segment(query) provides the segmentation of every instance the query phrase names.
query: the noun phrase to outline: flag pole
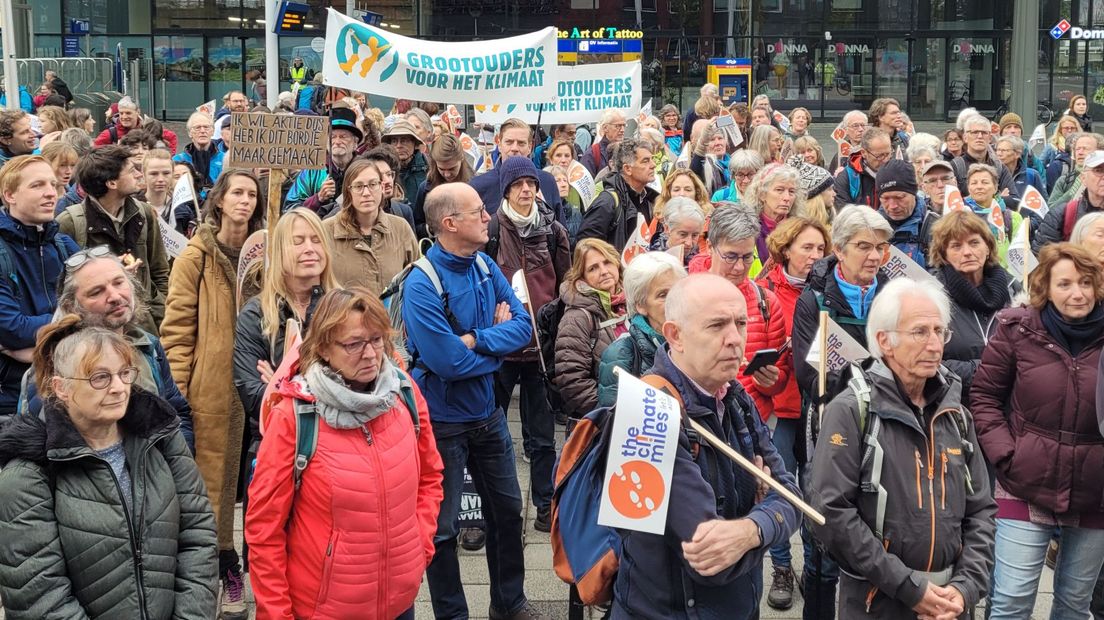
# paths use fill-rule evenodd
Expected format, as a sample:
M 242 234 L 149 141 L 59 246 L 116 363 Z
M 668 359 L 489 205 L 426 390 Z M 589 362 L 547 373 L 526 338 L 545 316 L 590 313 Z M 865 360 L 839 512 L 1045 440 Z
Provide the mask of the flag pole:
M 822 420 L 824 409 L 824 400 L 827 390 L 827 366 L 828 332 L 829 317 L 827 311 L 820 311 L 819 316 L 819 329 L 818 333 L 819 343 L 818 395 L 818 430 L 822 425 Z
M 826 523 L 825 517 L 802 499 L 756 465 L 715 435 L 709 429 L 690 418 L 686 417 L 692 429 L 723 454 L 779 494 L 812 521 L 820 526 Z M 614 367 L 614 374 L 629 372 L 620 367 Z

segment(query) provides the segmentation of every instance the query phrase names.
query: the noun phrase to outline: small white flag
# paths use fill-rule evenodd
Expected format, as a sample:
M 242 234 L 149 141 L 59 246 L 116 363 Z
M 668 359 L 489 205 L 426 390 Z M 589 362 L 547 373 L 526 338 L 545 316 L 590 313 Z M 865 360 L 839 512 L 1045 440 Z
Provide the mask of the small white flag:
M 189 241 L 187 237 L 179 232 L 162 218 L 157 218 L 163 245 L 170 259 L 178 258 L 187 245 Z
M 1027 142 L 1030 150 L 1036 157 L 1042 156 L 1045 151 L 1046 143 L 1046 126 L 1041 124 L 1035 127 Z
M 213 118 L 217 111 L 216 102 L 215 100 L 211 100 L 195 108 L 196 111 L 205 113 Z
M 869 352 L 834 321 L 828 318 L 827 361 L 829 371 L 837 371 L 853 361 L 860 361 L 870 356 Z M 820 345 L 821 337 L 819 327 L 805 360 L 805 361 L 819 371 L 820 361 Z
M 581 204 L 581 208 L 585 211 L 597 196 L 596 185 L 593 177 L 587 168 L 577 161 L 572 160 L 568 169 L 568 182 L 571 188 L 575 190 L 579 196 Z
M 907 254 L 895 246 L 890 245 L 886 262 L 883 265 L 882 269 L 887 275 L 889 279 L 894 279 L 900 277 L 906 277 L 916 281 L 921 281 L 926 280 L 937 281 L 936 278 L 926 271 Z
M 650 99 L 642 106 L 637 118 L 638 123 L 643 123 L 648 117 L 652 116 L 652 99 Z
M 530 301 L 524 270 L 520 269 L 514 273 L 511 279 L 511 284 L 515 295 L 521 303 L 528 304 Z
M 964 201 L 963 195 L 956 185 L 945 185 L 945 196 L 943 212 L 946 213 L 957 210 L 969 210 Z
M 616 414 L 613 419 L 600 507 L 597 522 L 601 525 L 662 535 L 665 530 L 681 418 L 679 404 L 674 398 L 626 372 L 619 372 Z
M 1045 218 L 1049 210 L 1047 203 L 1043 198 L 1041 194 L 1034 186 L 1028 185 L 1025 190 L 1020 202 L 1020 206 L 1029 210 L 1038 216 L 1040 219 Z
M 1038 264 L 1038 260 L 1032 252 L 1029 244 L 1030 218 L 1024 218 L 1008 247 L 1006 256 L 1008 271 L 1018 280 L 1025 284 L 1030 273 Z
M 638 213 L 637 218 L 637 224 L 627 241 L 622 254 L 622 260 L 623 266 L 627 266 L 635 256 L 648 252 L 654 230 L 649 225 L 644 215 Z

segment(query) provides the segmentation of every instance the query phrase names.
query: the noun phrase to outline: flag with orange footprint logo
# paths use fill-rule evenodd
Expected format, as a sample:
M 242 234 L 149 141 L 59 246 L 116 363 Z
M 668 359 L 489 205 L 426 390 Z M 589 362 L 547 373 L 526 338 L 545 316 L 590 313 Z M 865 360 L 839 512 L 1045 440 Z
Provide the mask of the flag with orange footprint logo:
M 638 213 L 637 218 L 637 223 L 629 237 L 622 252 L 622 260 L 623 266 L 627 266 L 635 257 L 648 251 L 653 236 L 656 230 L 656 222 L 654 221 L 650 224 L 643 215 Z

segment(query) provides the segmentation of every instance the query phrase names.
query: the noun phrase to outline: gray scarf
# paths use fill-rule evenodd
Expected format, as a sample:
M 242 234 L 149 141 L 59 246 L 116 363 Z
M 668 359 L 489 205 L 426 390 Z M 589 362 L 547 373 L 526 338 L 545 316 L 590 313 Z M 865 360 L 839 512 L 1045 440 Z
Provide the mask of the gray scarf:
M 352 429 L 361 427 L 392 408 L 400 389 L 400 376 L 394 365 L 385 358 L 371 392 L 359 392 L 351 389 L 340 375 L 321 362 L 316 363 L 307 369 L 304 375 L 311 393 L 316 397 L 316 407 L 323 420 L 333 429 Z

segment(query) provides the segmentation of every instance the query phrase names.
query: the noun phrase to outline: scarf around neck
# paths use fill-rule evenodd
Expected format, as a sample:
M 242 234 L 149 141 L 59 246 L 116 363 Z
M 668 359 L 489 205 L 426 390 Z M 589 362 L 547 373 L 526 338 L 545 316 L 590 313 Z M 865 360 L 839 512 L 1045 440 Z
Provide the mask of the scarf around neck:
M 984 266 L 981 286 L 975 286 L 949 264 L 944 264 L 941 268 L 941 273 L 944 285 L 951 299 L 959 305 L 970 310 L 982 312 L 990 314 L 1006 307 L 1011 303 L 1010 293 L 1008 288 L 1010 276 L 1001 266 Z
M 316 398 L 316 407 L 320 416 L 331 428 L 343 430 L 361 427 L 393 408 L 400 386 L 400 376 L 394 365 L 388 359 L 384 358 L 374 385 L 366 393 L 352 390 L 340 375 L 323 363 L 315 363 L 306 370 L 304 376 L 311 392 Z
M 1104 327 L 1104 306 L 1097 303 L 1085 318 L 1075 322 L 1069 321 L 1062 317 L 1052 302 L 1048 302 L 1040 313 L 1042 321 L 1048 333 L 1065 349 L 1073 356 L 1076 356 L 1096 338 Z
M 510 206 L 507 200 L 503 199 L 501 206 L 503 212 L 515 227 L 522 238 L 527 238 L 536 232 L 540 227 L 540 215 L 537 203 L 535 201 L 528 216 L 523 216 Z

